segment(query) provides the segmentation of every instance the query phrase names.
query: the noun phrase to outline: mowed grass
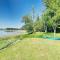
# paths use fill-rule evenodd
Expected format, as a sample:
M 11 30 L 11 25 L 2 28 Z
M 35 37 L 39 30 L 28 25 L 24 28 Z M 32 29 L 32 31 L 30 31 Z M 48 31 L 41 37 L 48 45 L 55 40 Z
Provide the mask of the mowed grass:
M 0 60 L 60 60 L 60 40 L 49 40 L 41 38 L 41 37 L 46 35 L 46 34 L 45 34 L 42 32 L 38 33 L 40 32 L 38 32 L 33 34 L 27 35 L 29 34 L 23 35 L 15 36 L 3 38 L 0 38 L 0 48 L 4 47 L 6 48 L 3 48 L 5 49 L 0 50 Z M 11 41 L 12 43 L 13 41 L 14 43 L 10 45 L 7 47 L 5 47 L 5 46 L 10 43 Z M 48 33 L 47 32 L 47 36 L 50 36 L 51 35 L 52 37 L 53 33 Z M 58 33 L 55 35 L 59 37 L 60 35 L 60 33 Z M 15 42 L 14 41 L 17 41 Z
M 9 47 L 0 51 L 0 60 L 60 60 L 60 41 L 56 40 L 49 40 L 38 38 L 26 38 L 22 40 L 15 43 Z

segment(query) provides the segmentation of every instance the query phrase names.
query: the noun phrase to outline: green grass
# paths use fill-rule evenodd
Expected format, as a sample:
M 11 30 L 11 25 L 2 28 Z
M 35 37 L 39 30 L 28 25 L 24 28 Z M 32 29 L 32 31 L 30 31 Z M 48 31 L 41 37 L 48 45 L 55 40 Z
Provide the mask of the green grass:
M 0 50 L 3 48 L 7 47 L 9 45 L 13 42 L 19 40 L 23 40 L 25 38 L 42 38 L 44 36 L 48 36 L 53 37 L 53 33 L 46 33 L 46 34 L 42 32 L 37 32 L 33 34 L 26 34 L 14 36 L 12 36 L 0 38 Z M 56 33 L 56 36 L 59 37 L 60 37 L 60 33 Z
M 19 42 L 18 42 L 11 46 L 1 51 L 0 52 L 0 60 L 59 60 L 60 58 L 60 41 L 55 41 L 51 40 L 51 41 L 43 39 L 36 38 L 32 38 L 28 39 L 27 38 L 23 40 Z
M 38 33 L 27 35 L 29 34 L 25 35 L 20 35 L 22 36 L 18 35 L 20 36 L 14 36 L 6 38 L 1 38 L 0 41 L 0 48 L 4 46 L 6 46 L 6 44 L 12 42 L 12 40 L 14 43 L 13 44 L 4 49 L 0 50 L 0 60 L 60 60 L 60 41 L 58 40 L 49 40 L 41 38 L 39 38 L 39 36 L 43 36 L 44 33 L 43 32 L 39 33 L 38 31 Z M 60 33 L 55 34 L 59 37 L 60 35 Z M 47 35 L 52 35 L 52 33 L 47 33 Z M 18 42 L 14 42 L 16 39 L 17 41 Z

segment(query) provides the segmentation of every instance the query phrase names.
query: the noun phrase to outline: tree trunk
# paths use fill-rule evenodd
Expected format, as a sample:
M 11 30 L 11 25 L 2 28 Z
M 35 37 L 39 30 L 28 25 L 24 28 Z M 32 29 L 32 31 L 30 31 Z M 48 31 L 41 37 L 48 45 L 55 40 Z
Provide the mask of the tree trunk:
M 45 33 L 47 33 L 47 25 L 45 28 Z
M 56 29 L 54 29 L 54 39 L 56 34 Z

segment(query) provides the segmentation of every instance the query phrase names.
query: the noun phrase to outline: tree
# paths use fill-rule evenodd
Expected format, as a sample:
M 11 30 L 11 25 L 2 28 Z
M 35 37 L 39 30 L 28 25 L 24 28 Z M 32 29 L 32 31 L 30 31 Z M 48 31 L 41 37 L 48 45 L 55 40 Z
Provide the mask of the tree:
M 47 29 L 49 20 L 50 20 L 49 9 L 45 11 L 42 16 L 42 20 L 44 21 L 44 27 L 45 33 L 47 33 Z
M 52 26 L 54 31 L 54 38 L 55 36 L 57 25 L 57 17 L 55 15 L 52 20 L 53 20 Z
M 56 11 L 59 7 L 60 9 L 60 0 L 43 0 L 44 3 L 46 7 L 52 9 L 50 10 L 55 10 Z
M 44 30 L 43 27 L 43 20 L 41 18 L 40 19 L 38 15 L 34 24 L 35 30 L 38 31 L 43 31 Z
M 57 23 L 60 18 L 60 0 L 43 0 L 44 3 L 46 7 L 46 11 L 48 9 L 50 9 L 50 13 L 49 13 L 51 18 L 50 21 L 52 25 L 54 32 L 55 33 L 56 32 L 57 24 Z
M 34 33 L 33 32 L 33 21 L 31 17 L 32 16 L 25 16 L 23 17 L 23 21 L 25 24 L 25 29 L 27 30 L 28 34 Z

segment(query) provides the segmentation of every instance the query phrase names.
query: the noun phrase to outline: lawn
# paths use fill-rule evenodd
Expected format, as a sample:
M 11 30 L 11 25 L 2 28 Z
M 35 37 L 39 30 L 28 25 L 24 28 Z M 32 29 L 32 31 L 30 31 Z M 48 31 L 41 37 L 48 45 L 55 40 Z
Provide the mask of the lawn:
M 13 43 L 12 45 L 7 47 L 7 48 L 0 50 L 0 60 L 60 60 L 60 41 L 58 40 L 49 40 L 41 38 L 31 38 L 31 34 L 29 38 L 27 38 L 20 40 L 20 38 L 16 41 L 18 42 Z M 34 36 L 39 35 L 39 32 L 38 34 L 35 35 L 34 33 L 32 36 L 36 35 Z M 26 35 L 23 37 L 28 37 Z M 42 33 L 41 32 L 41 34 L 42 34 Z M 18 37 L 19 37 L 19 36 L 18 35 Z M 16 39 L 17 39 L 17 38 L 16 37 Z

